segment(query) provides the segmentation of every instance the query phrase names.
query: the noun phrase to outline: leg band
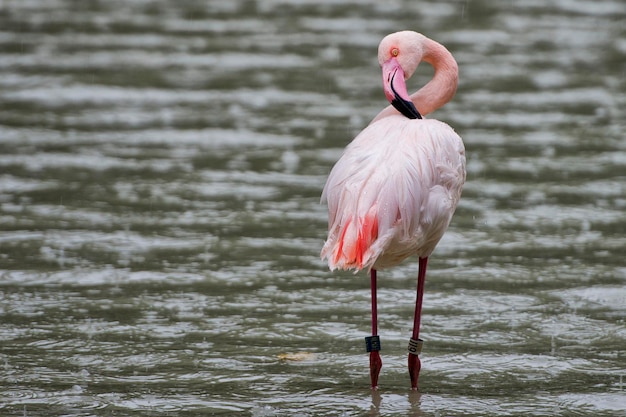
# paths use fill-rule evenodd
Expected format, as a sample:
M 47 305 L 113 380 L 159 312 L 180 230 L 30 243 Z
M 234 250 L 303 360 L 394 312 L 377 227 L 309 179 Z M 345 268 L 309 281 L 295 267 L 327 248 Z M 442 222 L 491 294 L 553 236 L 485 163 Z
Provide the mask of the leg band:
M 367 352 L 378 351 L 382 350 L 381 349 L 380 339 L 379 336 L 368 336 L 370 337 L 365 337 L 366 349 Z
M 423 344 L 423 340 L 421 339 L 415 340 L 411 338 L 408 347 L 408 349 L 409 353 L 410 353 L 417 356 L 421 353 Z

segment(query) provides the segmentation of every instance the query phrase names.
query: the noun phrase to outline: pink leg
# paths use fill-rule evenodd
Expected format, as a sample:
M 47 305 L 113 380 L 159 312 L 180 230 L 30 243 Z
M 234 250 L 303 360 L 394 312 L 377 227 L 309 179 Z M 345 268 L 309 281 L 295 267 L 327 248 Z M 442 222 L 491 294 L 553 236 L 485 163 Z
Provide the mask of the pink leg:
M 366 343 L 367 351 L 370 352 L 370 369 L 371 385 L 372 389 L 377 389 L 378 383 L 378 377 L 383 364 L 379 354 L 380 346 L 380 342 L 377 333 L 377 274 L 375 269 L 371 269 L 370 273 L 371 277 L 371 297 L 372 319 L 372 337 L 366 337 Z
M 419 334 L 421 322 L 422 302 L 423 298 L 425 278 L 428 258 L 419 258 L 419 266 L 416 301 L 412 339 L 409 345 L 408 366 L 412 390 L 418 390 L 418 383 L 419 373 L 421 369 L 421 363 L 418 355 L 421 350 L 421 341 L 419 338 Z

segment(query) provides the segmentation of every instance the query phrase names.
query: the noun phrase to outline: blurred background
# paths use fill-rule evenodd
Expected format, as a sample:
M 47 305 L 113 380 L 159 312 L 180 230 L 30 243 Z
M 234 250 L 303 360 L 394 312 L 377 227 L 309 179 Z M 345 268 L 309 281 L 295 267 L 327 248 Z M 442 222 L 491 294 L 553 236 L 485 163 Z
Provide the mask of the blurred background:
M 381 415 L 622 416 L 626 407 L 626 263 L 626 4 L 621 0 L 488 1 L 334 0 L 0 0 L 0 414 L 9 416 L 214 415 L 292 416 L 321 415 Z M 369 281 L 366 273 L 329 272 L 318 256 L 326 234 L 326 208 L 318 202 L 326 176 L 346 145 L 385 105 L 376 53 L 382 36 L 402 29 L 414 29 L 446 45 L 460 64 L 460 85 L 454 101 L 429 116 L 449 123 L 466 140 L 468 181 L 450 229 L 431 258 L 424 304 L 421 394 L 410 395 L 405 361 L 415 295 L 416 259 L 379 275 L 379 308 L 383 366 L 378 394 L 371 395 L 363 337 L 369 334 Z M 408 84 L 410 93 L 428 81 L 433 70 L 424 63 Z

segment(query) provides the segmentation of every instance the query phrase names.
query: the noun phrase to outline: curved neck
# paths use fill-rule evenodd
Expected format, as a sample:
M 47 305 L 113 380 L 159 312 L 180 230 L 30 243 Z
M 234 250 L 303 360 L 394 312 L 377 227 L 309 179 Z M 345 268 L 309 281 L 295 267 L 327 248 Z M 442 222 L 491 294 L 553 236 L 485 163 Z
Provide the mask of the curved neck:
M 442 45 L 430 39 L 425 39 L 424 44 L 424 51 L 422 60 L 433 66 L 435 72 L 433 77 L 429 82 L 416 92 L 409 96 L 421 115 L 427 115 L 442 106 L 453 98 L 456 92 L 458 81 L 458 65 L 450 52 Z M 382 118 L 400 113 L 395 108 L 390 105 L 381 111 L 370 123 L 370 124 Z
M 442 45 L 428 38 L 424 44 L 424 54 L 422 60 L 433 66 L 435 72 L 433 78 L 423 87 L 409 96 L 422 115 L 428 114 L 439 108 L 452 99 L 456 92 L 458 81 L 458 66 L 455 60 L 449 51 Z

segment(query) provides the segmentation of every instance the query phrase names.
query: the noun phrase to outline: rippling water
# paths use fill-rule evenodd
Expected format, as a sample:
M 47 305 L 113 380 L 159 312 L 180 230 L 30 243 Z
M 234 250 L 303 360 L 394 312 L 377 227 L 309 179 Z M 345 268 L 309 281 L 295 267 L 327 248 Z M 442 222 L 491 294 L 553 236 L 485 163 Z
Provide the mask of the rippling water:
M 465 1 L 345 1 L 324 0 L 134 1 L 2 0 L 0 6 L 0 413 L 7 416 L 214 415 L 290 416 L 295 415 L 394 415 L 624 416 L 626 408 L 626 262 L 626 7 L 621 0 L 576 0 L 507 2 Z M 449 122 L 466 141 L 469 179 L 451 227 L 431 259 L 425 299 L 422 334 L 425 339 L 420 394 L 410 393 L 405 361 L 414 300 L 415 260 L 380 274 L 380 322 L 383 364 L 379 392 L 371 395 L 363 338 L 369 331 L 369 281 L 365 274 L 330 273 L 318 257 L 326 229 L 326 213 L 318 198 L 329 171 L 345 146 L 385 104 L 376 57 L 377 42 L 387 33 L 409 27 L 446 44 L 460 64 L 460 86 L 454 101 L 431 116 Z M 415 91 L 433 72 L 424 64 L 409 84 Z

